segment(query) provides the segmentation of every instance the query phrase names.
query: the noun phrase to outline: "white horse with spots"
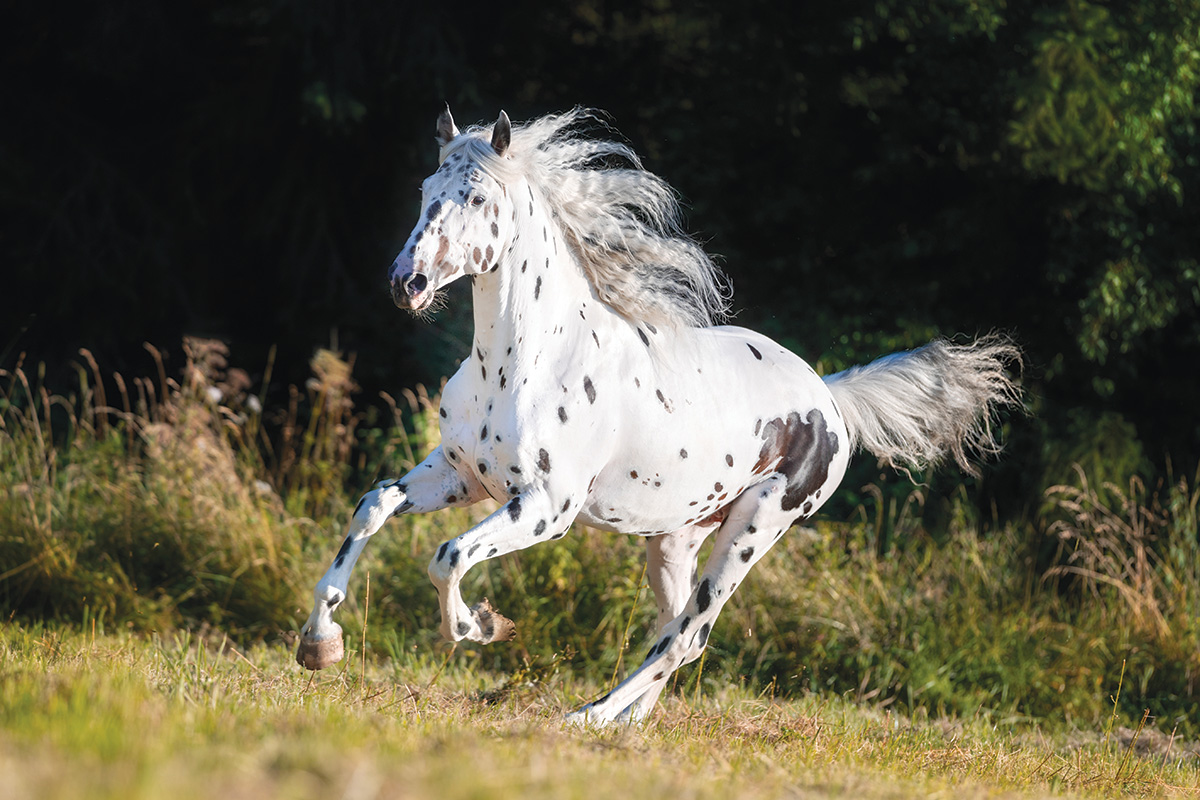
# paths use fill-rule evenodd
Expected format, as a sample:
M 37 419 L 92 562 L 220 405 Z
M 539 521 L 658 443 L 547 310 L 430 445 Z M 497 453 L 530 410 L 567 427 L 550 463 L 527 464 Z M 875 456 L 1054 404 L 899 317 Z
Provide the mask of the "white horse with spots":
M 342 634 L 331 615 L 345 597 L 349 575 L 367 540 L 394 514 L 428 512 L 490 498 L 504 504 L 482 522 L 439 547 L 428 568 L 441 604 L 441 633 L 448 639 L 487 643 L 512 638 L 513 625 L 484 602 L 469 607 L 460 594 L 459 583 L 474 564 L 566 535 L 572 523 L 646 537 L 649 579 L 658 603 L 657 639 L 645 661 L 611 692 L 574 713 L 573 719 L 595 725 L 644 718 L 675 670 L 700 656 L 719 612 L 752 567 L 795 522 L 811 516 L 839 485 L 852 452 L 859 446 L 896 465 L 927 466 L 948 455 L 969 471 L 967 451 L 995 451 L 991 422 L 997 407 L 1018 402 L 1018 390 L 1005 373 L 1005 363 L 1020 358 L 1014 346 L 994 336 L 960 347 L 942 340 L 822 379 L 801 359 L 764 336 L 741 328 L 710 326 L 726 312 L 727 296 L 711 260 L 679 227 L 679 207 L 668 184 L 642 168 L 636 155 L 624 144 L 584 137 L 576 132 L 589 113 L 578 110 L 513 127 L 503 112 L 494 126 L 458 131 L 447 108 L 436 123 L 441 165 L 424 183 L 421 219 L 389 272 L 395 304 L 418 312 L 430 308 L 439 289 L 465 275 L 472 280 L 475 333 L 471 353 L 445 387 L 439 412 L 442 444 L 402 479 L 382 481 L 358 503 L 344 544 L 314 592 L 316 603 L 303 631 L 296 659 L 308 669 L 324 668 L 342 657 Z M 716 532 L 714 548 L 699 575 L 697 556 L 702 540 Z

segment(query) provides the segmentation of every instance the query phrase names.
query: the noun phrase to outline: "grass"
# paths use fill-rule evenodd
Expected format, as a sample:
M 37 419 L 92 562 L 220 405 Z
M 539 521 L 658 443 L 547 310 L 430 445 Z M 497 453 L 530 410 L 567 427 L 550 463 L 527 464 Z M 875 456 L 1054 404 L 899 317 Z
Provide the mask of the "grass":
M 438 544 L 468 528 L 486 509 L 397 518 L 369 545 L 339 616 L 352 651 L 340 676 L 308 680 L 290 660 L 291 636 L 309 612 L 311 588 L 339 546 L 357 491 L 382 475 L 400 475 L 437 443 L 436 402 L 419 390 L 365 411 L 354 407 L 351 365 L 325 350 L 313 357 L 313 379 L 273 407 L 213 342 L 187 341 L 181 377 L 173 379 L 155 350 L 153 378 L 105 377 L 85 352 L 74 392 L 56 395 L 20 365 L 0 373 L 0 618 L 7 620 L 1 679 L 0 769 L 14 771 L 35 796 L 114 793 L 130 786 L 147 795 L 210 791 L 206 770 L 230 792 L 348 793 L 358 763 L 366 786 L 414 785 L 492 796 L 512 785 L 532 794 L 633 791 L 637 782 L 701 797 L 747 783 L 748 796 L 852 791 L 870 796 L 940 792 L 965 780 L 979 793 L 1160 793 L 1196 783 L 1187 763 L 1171 766 L 1200 735 L 1200 600 L 1199 481 L 1172 480 L 1154 489 L 1088 480 L 1049 488 L 1039 517 L 1019 526 L 983 526 L 962 491 L 950 498 L 935 537 L 922 524 L 923 488 L 863 487 L 864 505 L 847 521 L 825 519 L 784 538 L 732 598 L 713 632 L 704 661 L 681 669 L 662 712 L 638 732 L 586 734 L 561 729 L 561 712 L 603 692 L 641 651 L 654 614 L 640 541 L 579 528 L 564 540 L 481 564 L 463 584 L 465 598 L 487 597 L 519 626 L 513 643 L 448 651 L 437 635 L 437 602 L 424 568 Z M 572 765 L 565 783 L 532 785 L 528 775 L 552 776 L 559 755 Z M 63 761 L 94 767 L 95 781 L 54 770 Z
M 664 794 L 683 797 L 891 797 L 927 795 L 1032 797 L 1063 793 L 1086 797 L 1170 797 L 1200 793 L 1200 770 L 1177 742 L 1171 751 L 1137 754 L 1095 731 L 1051 738 L 1031 728 L 998 726 L 982 719 L 911 719 L 837 697 L 804 696 L 784 701 L 732 688 L 699 697 L 679 692 L 642 728 L 590 731 L 563 726 L 561 714 L 599 688 L 548 672 L 497 693 L 498 678 L 459 658 L 446 666 L 431 654 L 403 660 L 367 659 L 365 675 L 351 656 L 342 671 L 314 677 L 296 667 L 283 646 L 258 645 L 243 652 L 226 641 L 183 634 L 147 638 L 124 634 L 95 637 L 82 632 L 8 625 L 0 631 L 0 771 L 9 798 L 123 798 L 360 797 L 619 798 Z

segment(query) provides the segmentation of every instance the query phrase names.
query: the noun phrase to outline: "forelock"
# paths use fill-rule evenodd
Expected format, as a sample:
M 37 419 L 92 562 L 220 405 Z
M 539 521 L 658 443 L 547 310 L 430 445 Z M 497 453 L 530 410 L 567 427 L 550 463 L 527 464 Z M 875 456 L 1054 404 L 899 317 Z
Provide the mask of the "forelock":
M 491 127 L 473 126 L 440 149 L 439 158 L 439 165 L 455 153 L 461 153 L 463 157 L 474 163 L 484 172 L 502 184 L 507 185 L 519 177 L 520 171 L 515 163 L 510 159 L 499 156 L 492 147 L 490 139 Z

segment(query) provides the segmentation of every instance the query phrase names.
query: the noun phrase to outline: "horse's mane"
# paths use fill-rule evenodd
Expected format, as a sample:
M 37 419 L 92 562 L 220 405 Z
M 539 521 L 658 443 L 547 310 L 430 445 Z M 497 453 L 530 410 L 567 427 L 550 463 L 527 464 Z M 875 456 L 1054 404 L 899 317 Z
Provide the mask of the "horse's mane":
M 562 114 L 549 115 L 512 127 L 511 144 L 502 158 L 490 146 L 491 126 L 474 126 L 450 142 L 441 155 L 463 148 L 487 171 L 503 184 L 521 176 L 543 197 L 600 299 L 628 318 L 656 324 L 703 327 L 723 320 L 728 314 L 730 294 L 727 282 L 703 248 L 682 229 L 680 204 L 670 184 L 643 168 L 633 149 L 619 142 L 585 136 L 579 129 L 589 123 L 611 130 L 594 111 L 578 108 Z

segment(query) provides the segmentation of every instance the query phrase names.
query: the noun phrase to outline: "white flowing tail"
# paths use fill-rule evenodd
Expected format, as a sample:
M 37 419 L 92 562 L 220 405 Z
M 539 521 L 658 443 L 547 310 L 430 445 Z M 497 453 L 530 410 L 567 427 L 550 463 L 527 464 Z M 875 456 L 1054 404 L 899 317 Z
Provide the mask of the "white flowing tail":
M 1021 406 L 1020 389 L 1006 371 L 1007 364 L 1021 365 L 1021 351 L 1005 336 L 990 334 L 966 345 L 955 345 L 942 338 L 915 350 L 884 356 L 865 366 L 854 367 L 823 378 L 842 413 L 850 435 L 852 450 L 861 447 L 899 469 L 931 467 L 948 454 L 969 474 L 979 474 L 968 458 L 970 452 L 991 456 L 1001 450 L 993 429 L 995 414 L 1003 405 Z

